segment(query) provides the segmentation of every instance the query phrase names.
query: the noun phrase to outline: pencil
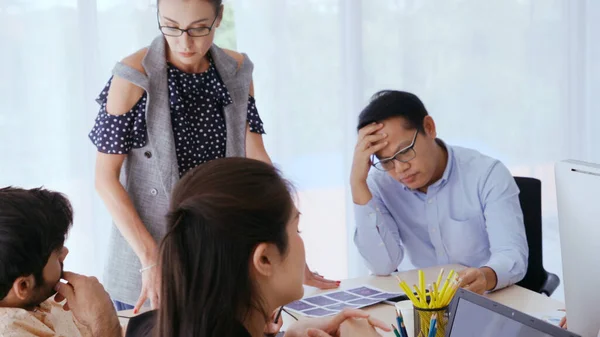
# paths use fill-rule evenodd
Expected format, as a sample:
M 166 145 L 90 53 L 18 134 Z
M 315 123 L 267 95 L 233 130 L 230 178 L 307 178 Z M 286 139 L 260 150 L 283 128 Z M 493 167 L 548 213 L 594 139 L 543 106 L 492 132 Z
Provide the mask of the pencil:
M 436 332 L 437 314 L 433 314 L 430 321 L 430 327 L 428 337 L 434 337 L 436 333 Z
M 451 301 L 453 298 L 459 287 L 459 285 L 456 281 L 452 286 L 447 289 L 447 292 L 444 298 L 443 302 L 443 306 L 447 306 Z
M 419 270 L 418 272 L 419 278 L 419 284 L 420 290 L 424 293 L 426 293 L 425 278 L 424 272 L 423 270 Z
M 435 337 L 435 336 L 437 332 L 437 322 L 434 322 L 432 326 L 431 327 L 432 331 L 431 329 L 429 336 L 427 337 Z
M 396 320 L 399 327 L 402 325 L 402 317 L 399 310 L 398 309 L 397 307 L 396 309 Z
M 440 299 L 438 289 L 438 285 L 435 281 L 433 284 L 434 300 L 436 305 L 439 306 Z
M 408 285 L 407 285 L 405 281 L 400 281 L 400 283 L 399 285 L 404 292 L 414 305 L 418 306 L 420 305 L 419 301 L 415 296 Z
M 427 287 L 429 291 L 430 300 L 429 303 L 429 308 L 434 308 L 435 303 L 434 299 L 433 289 L 432 285 L 428 285 Z
M 427 306 L 426 295 L 422 292 L 421 291 L 417 286 L 418 285 L 413 285 L 413 286 L 415 290 L 419 296 L 419 301 L 422 308 L 427 308 Z
M 404 322 L 402 322 L 400 329 L 401 329 L 400 331 L 402 335 L 402 337 L 408 337 L 408 335 Z
M 448 287 L 450 286 L 450 282 L 452 281 L 452 277 L 454 276 L 455 272 L 454 270 L 451 270 L 441 290 L 441 297 L 444 298 Z
M 408 337 L 407 333 L 403 320 L 403 316 L 401 312 L 397 307 L 396 309 L 397 315 L 397 319 L 398 327 L 401 337 Z
M 393 329 L 393 331 L 396 337 L 402 337 L 396 327 L 392 324 L 391 325 Z
M 439 286 L 441 284 L 444 272 L 444 268 L 443 267 L 440 271 L 440 272 L 436 281 Z

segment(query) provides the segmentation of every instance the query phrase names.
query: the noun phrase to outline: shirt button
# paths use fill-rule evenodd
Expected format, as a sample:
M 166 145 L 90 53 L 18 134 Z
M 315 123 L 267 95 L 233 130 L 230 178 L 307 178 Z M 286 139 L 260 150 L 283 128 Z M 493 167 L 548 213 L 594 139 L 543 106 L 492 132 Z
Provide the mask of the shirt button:
M 151 189 L 150 193 L 152 194 L 150 195 L 156 196 L 158 193 L 159 192 L 155 189 Z
M 432 198 L 431 200 L 430 198 L 428 201 L 428 204 L 432 204 L 433 202 Z
M 436 233 L 436 229 L 431 229 L 432 234 L 433 233 Z
M 152 153 L 150 151 L 146 151 L 144 154 L 144 155 L 146 158 L 150 158 L 152 157 Z

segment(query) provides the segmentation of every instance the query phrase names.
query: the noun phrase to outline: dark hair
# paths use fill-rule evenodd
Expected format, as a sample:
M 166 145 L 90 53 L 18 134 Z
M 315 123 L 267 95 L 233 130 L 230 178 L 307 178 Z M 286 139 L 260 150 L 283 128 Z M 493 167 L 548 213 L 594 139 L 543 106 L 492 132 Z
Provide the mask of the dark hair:
M 223 158 L 200 165 L 189 172 L 180 180 L 173 191 L 167 227 L 167 233 L 161 244 L 160 254 L 161 276 L 161 306 L 156 336 L 165 337 L 202 336 L 233 336 L 235 327 L 243 322 L 252 308 L 263 311 L 266 321 L 268 314 L 264 312 L 262 300 L 255 293 L 256 287 L 250 279 L 249 264 L 256 246 L 261 243 L 274 243 L 282 254 L 286 254 L 288 247 L 286 228 L 294 208 L 290 184 L 281 177 L 277 168 L 260 161 L 243 158 Z
M 215 9 L 215 11 L 218 15 L 219 14 L 218 11 L 220 7 L 221 6 L 223 1 L 221 0 L 201 0 L 203 1 L 210 2 L 213 6 Z M 162 0 L 157 0 L 157 8 L 160 1 Z
M 52 252 L 62 247 L 73 220 L 73 213 L 71 205 L 67 198 L 62 194 L 40 188 L 28 190 L 12 187 L 0 188 L 0 299 L 5 298 L 17 277 L 34 275 L 37 287 L 43 284 L 43 270 Z
M 358 130 L 371 123 L 376 122 L 380 122 L 393 117 L 403 117 L 407 124 L 408 128 L 423 131 L 423 122 L 428 113 L 422 101 L 415 95 L 409 92 L 390 90 L 384 90 L 378 92 L 372 96 L 370 103 L 363 109 L 358 118 Z

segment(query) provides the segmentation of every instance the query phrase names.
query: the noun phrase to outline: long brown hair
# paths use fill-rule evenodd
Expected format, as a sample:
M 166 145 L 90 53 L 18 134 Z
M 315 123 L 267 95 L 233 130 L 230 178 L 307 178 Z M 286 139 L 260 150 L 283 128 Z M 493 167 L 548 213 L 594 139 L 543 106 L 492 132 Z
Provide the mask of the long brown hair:
M 290 185 L 280 175 L 276 168 L 260 161 L 243 158 L 225 158 L 211 161 L 201 165 L 186 174 L 178 183 L 173 192 L 168 220 L 168 231 L 160 248 L 161 278 L 161 303 L 157 333 L 161 337 L 220 336 L 233 336 L 236 326 L 242 323 L 252 308 L 261 310 L 267 319 L 261 299 L 257 297 L 250 277 L 249 266 L 254 248 L 262 242 L 274 243 L 283 255 L 287 252 L 288 245 L 286 227 L 294 208 Z

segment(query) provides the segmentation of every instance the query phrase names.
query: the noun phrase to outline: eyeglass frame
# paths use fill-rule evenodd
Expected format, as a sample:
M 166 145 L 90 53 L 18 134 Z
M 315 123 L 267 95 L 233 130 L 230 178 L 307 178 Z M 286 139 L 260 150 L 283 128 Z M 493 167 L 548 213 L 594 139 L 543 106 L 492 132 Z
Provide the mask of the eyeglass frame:
M 175 27 L 163 25 L 160 24 L 160 18 L 158 10 L 157 13 L 157 20 L 159 29 L 164 36 L 175 37 L 179 37 L 186 33 L 190 37 L 202 37 L 210 35 L 215 24 L 221 13 L 221 9 L 219 9 L 212 23 L 209 27 L 201 27 L 182 29 Z M 180 31 L 180 35 L 171 35 L 164 33 L 163 28 L 167 28 Z M 190 30 L 197 30 L 200 29 L 209 31 L 203 35 L 194 35 L 190 34 Z
M 386 172 L 391 170 L 393 168 L 387 169 L 381 168 L 376 164 L 379 164 L 383 162 L 391 162 L 394 160 L 396 160 L 400 162 L 405 163 L 409 162 L 415 158 L 417 154 L 415 149 L 414 148 L 419 130 L 417 129 L 410 145 L 396 152 L 393 156 L 387 158 L 379 159 L 377 163 L 373 160 L 376 156 L 374 155 L 372 159 L 372 163 L 371 166 L 372 166 L 381 171 L 382 171 Z M 403 152 L 406 152 L 410 150 L 414 153 L 413 157 L 407 160 L 403 160 L 396 158 L 397 156 Z

